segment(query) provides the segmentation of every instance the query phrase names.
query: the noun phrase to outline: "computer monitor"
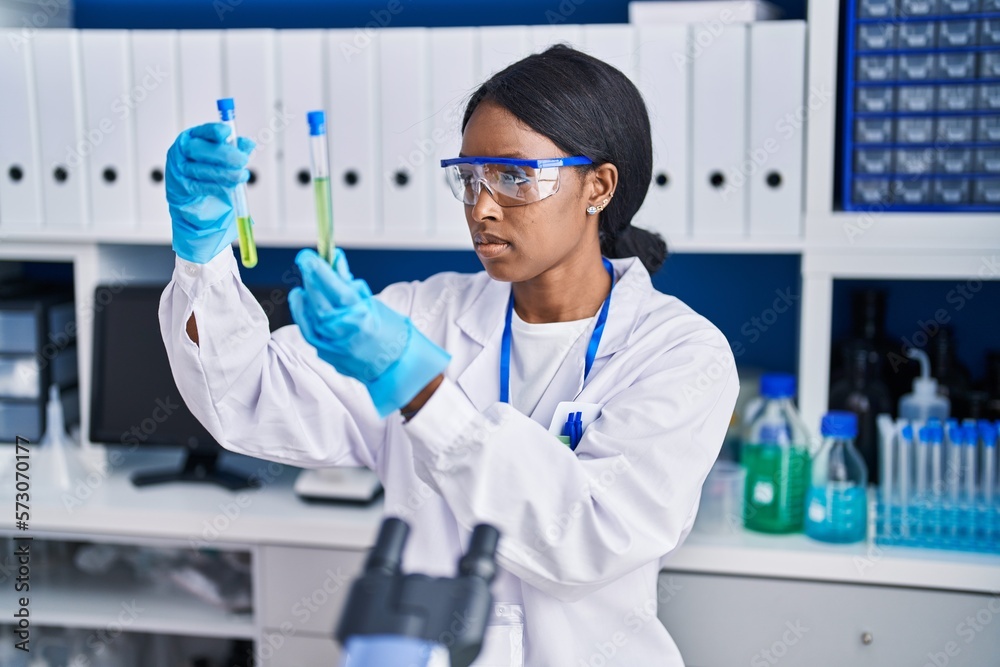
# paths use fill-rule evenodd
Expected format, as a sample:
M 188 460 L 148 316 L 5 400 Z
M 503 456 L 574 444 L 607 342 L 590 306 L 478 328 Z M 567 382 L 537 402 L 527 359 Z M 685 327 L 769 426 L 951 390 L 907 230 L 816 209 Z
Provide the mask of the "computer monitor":
M 232 490 L 253 486 L 248 477 L 218 467 L 218 457 L 224 450 L 187 408 L 174 381 L 161 335 L 158 317 L 159 300 L 165 286 L 149 286 L 99 286 L 95 292 L 94 352 L 91 391 L 90 441 L 94 442 L 133 445 L 170 445 L 187 448 L 186 457 L 181 469 L 136 473 L 132 478 L 133 484 L 140 486 L 175 481 L 214 482 Z M 292 322 L 287 303 L 287 287 L 250 287 L 250 291 L 267 312 L 271 331 Z

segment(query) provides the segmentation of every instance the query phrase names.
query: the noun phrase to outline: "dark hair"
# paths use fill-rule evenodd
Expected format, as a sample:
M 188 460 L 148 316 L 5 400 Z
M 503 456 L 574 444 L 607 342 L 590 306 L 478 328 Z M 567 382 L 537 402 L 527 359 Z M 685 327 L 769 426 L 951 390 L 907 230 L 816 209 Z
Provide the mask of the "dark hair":
M 613 199 L 601 213 L 599 233 L 603 255 L 614 258 L 637 256 L 652 275 L 661 267 L 667 255 L 666 243 L 658 234 L 632 226 L 631 221 L 647 194 L 652 175 L 652 154 L 650 124 L 644 101 L 635 86 L 621 71 L 602 61 L 562 44 L 556 44 L 545 51 L 528 56 L 495 74 L 475 91 L 467 104 L 462 123 L 462 132 L 480 102 L 489 101 L 499 104 L 535 131 L 547 137 L 569 155 L 587 155 L 595 164 L 576 168 L 594 170 L 599 164 L 612 163 L 618 168 L 619 180 Z

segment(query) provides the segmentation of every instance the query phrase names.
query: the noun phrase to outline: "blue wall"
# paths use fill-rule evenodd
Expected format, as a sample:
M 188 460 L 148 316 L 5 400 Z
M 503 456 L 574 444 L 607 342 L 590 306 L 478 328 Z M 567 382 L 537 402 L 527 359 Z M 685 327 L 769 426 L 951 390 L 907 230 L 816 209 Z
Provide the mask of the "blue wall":
M 555 22 L 578 23 L 626 23 L 628 0 L 506 0 L 502 3 L 465 0 L 77 0 L 74 5 L 76 27 L 84 28 L 175 29 L 247 28 L 256 27 L 287 28 L 323 28 L 362 27 L 379 18 L 393 27 L 422 26 L 451 26 L 543 24 Z M 786 18 L 805 18 L 806 0 L 770 0 L 784 10 Z
M 740 363 L 789 372 L 796 372 L 800 285 L 800 261 L 798 255 L 757 255 L 680 254 L 669 257 L 665 265 L 652 279 L 657 289 L 676 296 L 716 324 L 729 340 Z M 365 279 L 376 293 L 387 285 L 399 281 L 424 279 L 439 271 L 477 272 L 482 270 L 482 265 L 473 251 L 411 251 L 359 250 L 345 250 L 354 275 Z M 246 284 L 279 284 L 289 267 L 293 266 L 296 249 L 259 249 L 259 266 L 250 270 L 241 269 Z

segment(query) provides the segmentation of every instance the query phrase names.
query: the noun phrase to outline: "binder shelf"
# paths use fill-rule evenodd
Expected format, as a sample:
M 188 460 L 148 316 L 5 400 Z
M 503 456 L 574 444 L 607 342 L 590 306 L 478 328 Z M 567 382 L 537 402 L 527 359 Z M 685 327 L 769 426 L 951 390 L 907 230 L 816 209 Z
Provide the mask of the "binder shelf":
M 843 107 L 843 206 L 847 210 L 1000 212 L 1000 0 L 847 0 Z

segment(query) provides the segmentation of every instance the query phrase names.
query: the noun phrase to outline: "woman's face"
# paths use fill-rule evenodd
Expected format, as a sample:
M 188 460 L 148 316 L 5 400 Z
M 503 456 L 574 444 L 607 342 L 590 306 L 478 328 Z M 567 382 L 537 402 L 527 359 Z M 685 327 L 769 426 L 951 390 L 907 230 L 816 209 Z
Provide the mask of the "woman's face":
M 476 251 L 486 271 L 493 279 L 508 282 L 520 282 L 529 280 L 566 260 L 588 244 L 597 242 L 597 216 L 586 215 L 590 194 L 582 171 L 572 167 L 564 167 L 559 170 L 560 183 L 558 192 L 542 200 L 522 206 L 501 207 L 483 187 L 476 205 L 465 205 L 465 213 Z M 465 129 L 461 151 L 464 156 L 510 157 L 532 159 L 566 157 L 566 153 L 558 148 L 551 140 L 528 127 L 507 110 L 493 102 L 484 101 L 476 108 Z

